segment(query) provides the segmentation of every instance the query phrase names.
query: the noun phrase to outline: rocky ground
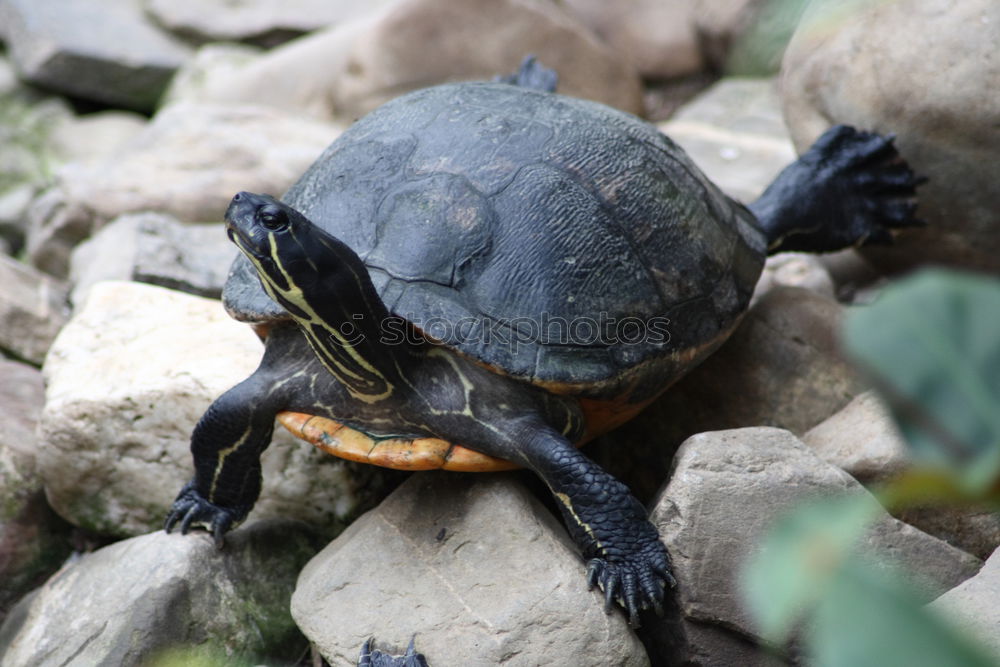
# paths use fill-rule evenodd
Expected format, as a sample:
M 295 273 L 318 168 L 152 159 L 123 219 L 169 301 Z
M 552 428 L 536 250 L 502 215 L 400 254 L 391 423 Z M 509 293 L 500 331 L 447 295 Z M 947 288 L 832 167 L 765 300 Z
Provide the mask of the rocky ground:
M 367 637 L 401 654 L 413 634 L 432 665 L 746 665 L 766 662 L 759 632 L 738 598 L 737 574 L 774 517 L 810 498 L 857 494 L 908 467 L 906 448 L 879 398 L 841 355 L 836 332 L 846 312 L 869 300 L 901 268 L 937 262 L 998 272 L 1000 172 L 999 89 L 1000 10 L 993 0 L 897 0 L 824 27 L 796 32 L 778 75 L 779 47 L 756 48 L 745 37 L 775 18 L 759 0 L 607 3 L 597 0 L 386 0 L 357 4 L 314 0 L 181 3 L 153 0 L 0 0 L 0 253 L 0 665 L 140 665 L 162 658 L 257 664 L 352 664 Z M 253 370 L 263 347 L 249 328 L 226 317 L 218 298 L 234 251 L 218 221 L 236 190 L 281 193 L 353 119 L 406 90 L 448 80 L 486 78 L 512 70 L 527 52 L 560 71 L 560 90 L 654 118 L 726 192 L 744 202 L 755 198 L 779 170 L 831 122 L 897 133 L 900 150 L 931 183 L 921 189 L 921 214 L 930 224 L 890 249 L 819 257 L 789 254 L 770 258 L 747 318 L 725 346 L 630 423 L 590 445 L 587 452 L 636 491 L 672 555 L 679 585 L 666 613 L 636 631 L 584 586 L 584 565 L 549 506 L 548 493 L 527 473 L 404 475 L 332 459 L 280 430 L 264 458 L 264 491 L 253 515 L 218 554 L 203 533 L 185 538 L 160 531 L 165 511 L 192 471 L 187 438 L 208 403 Z M 924 509 L 877 520 L 867 538 L 869 548 L 919 579 L 922 599 L 984 637 L 1000 653 L 1000 517 L 984 510 Z M 718 75 L 749 70 L 765 74 L 757 79 Z

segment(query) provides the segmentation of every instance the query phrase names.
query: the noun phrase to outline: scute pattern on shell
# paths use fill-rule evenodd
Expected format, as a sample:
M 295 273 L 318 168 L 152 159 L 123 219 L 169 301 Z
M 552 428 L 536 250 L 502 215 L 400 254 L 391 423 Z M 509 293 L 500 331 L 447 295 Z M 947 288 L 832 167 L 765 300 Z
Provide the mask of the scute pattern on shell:
M 428 335 L 510 375 L 593 396 L 610 395 L 645 379 L 645 368 L 678 375 L 711 351 L 744 312 L 765 257 L 764 239 L 748 211 L 719 192 L 676 145 L 645 122 L 596 103 L 500 84 L 452 84 L 418 91 L 392 101 L 363 118 L 331 145 L 283 199 L 353 248 L 367 264 L 377 289 L 391 311 L 409 320 Z M 626 318 L 666 318 L 669 341 L 584 341 L 589 326 L 577 325 L 576 341 L 566 342 L 561 322 L 619 322 Z M 244 290 L 227 305 L 233 313 L 260 310 L 247 301 L 252 290 Z

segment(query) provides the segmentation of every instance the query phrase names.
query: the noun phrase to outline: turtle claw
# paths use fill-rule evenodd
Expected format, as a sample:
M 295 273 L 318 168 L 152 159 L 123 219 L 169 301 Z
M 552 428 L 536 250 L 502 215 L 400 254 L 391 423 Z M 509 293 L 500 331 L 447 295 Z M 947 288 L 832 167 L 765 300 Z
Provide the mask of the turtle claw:
M 639 613 L 644 610 L 651 609 L 661 616 L 663 612 L 663 600 L 665 588 L 676 586 L 676 581 L 669 571 L 669 560 L 661 545 L 657 542 L 658 549 L 647 549 L 648 553 L 643 553 L 615 561 L 605 558 L 593 558 L 588 562 L 587 573 L 588 588 L 600 587 L 604 594 L 606 611 L 610 612 L 616 601 L 623 607 L 629 618 L 630 627 L 636 628 L 640 626 Z
M 415 650 L 415 637 L 411 637 L 406 653 L 402 656 L 390 656 L 372 648 L 374 637 L 369 637 L 362 646 L 356 667 L 429 667 L 426 658 Z
M 211 533 L 217 549 L 223 549 L 225 533 L 239 524 L 243 517 L 237 509 L 225 508 L 214 504 L 203 498 L 195 488 L 193 482 L 189 482 L 182 489 L 175 500 L 164 522 L 164 531 L 170 533 L 179 521 L 181 534 L 186 535 L 193 526 L 203 528 Z

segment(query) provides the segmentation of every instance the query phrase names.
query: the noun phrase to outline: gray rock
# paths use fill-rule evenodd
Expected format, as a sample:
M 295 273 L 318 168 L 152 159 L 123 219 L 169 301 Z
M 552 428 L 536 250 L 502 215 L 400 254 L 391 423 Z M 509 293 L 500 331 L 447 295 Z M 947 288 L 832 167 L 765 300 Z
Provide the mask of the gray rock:
M 852 477 L 818 458 L 790 432 L 772 428 L 747 428 L 695 435 L 678 450 L 673 476 L 655 503 L 651 516 L 672 555 L 682 611 L 688 619 L 737 631 L 749 640 L 759 640 L 753 620 L 740 602 L 739 573 L 750 555 L 754 553 L 775 518 L 809 500 L 867 493 Z M 863 543 L 876 557 L 895 562 L 916 579 L 927 601 L 974 575 L 982 564 L 978 559 L 885 514 L 873 525 Z M 689 641 L 697 641 L 697 635 L 690 634 Z
M 0 348 L 20 358 L 37 365 L 41 364 L 51 343 L 68 317 L 67 288 L 61 283 L 23 263 L 4 255 L 0 255 L 0 304 Z
M 616 52 L 624 54 L 644 79 L 661 80 L 696 73 L 705 66 L 693 20 L 694 2 L 663 2 L 659 0 L 621 0 L 612 4 L 602 0 L 566 0 L 566 6 Z
M 782 117 L 780 98 L 774 80 L 769 78 L 758 79 L 730 78 L 720 81 L 679 109 L 670 120 L 658 126 L 660 130 L 681 146 L 710 178 L 731 197 L 744 202 L 750 202 L 757 198 L 783 168 L 796 159 L 795 150 Z
M 584 25 L 554 0 L 469 0 L 459 3 L 448 0 L 398 0 L 371 14 L 290 42 L 273 50 L 235 73 L 228 66 L 218 73 L 208 72 L 198 87 L 186 87 L 187 99 L 225 103 L 264 103 L 304 111 L 322 118 L 354 119 L 406 91 L 453 80 L 484 80 L 514 71 L 526 54 L 535 54 L 546 65 L 560 72 L 560 91 L 579 97 L 594 99 L 638 114 L 643 110 L 640 80 L 626 60 L 598 40 Z
M 619 478 L 626 479 L 641 500 L 650 500 L 668 476 L 674 450 L 689 436 L 706 431 L 764 425 L 782 427 L 800 435 L 835 413 L 868 387 L 852 366 L 841 357 L 836 336 L 845 308 L 829 298 L 802 288 L 778 287 L 766 293 L 753 307 L 727 342 L 720 349 L 668 390 L 635 419 L 590 445 L 589 454 Z
M 140 213 L 121 216 L 100 230 L 91 238 L 77 246 L 71 258 L 70 280 L 73 285 L 71 297 L 73 304 L 81 304 L 94 283 L 109 280 L 129 280 L 158 285 L 201 296 L 219 298 L 232 261 L 238 251 L 228 239 L 221 224 L 185 224 L 166 214 Z
M 35 431 L 44 400 L 44 390 L 41 372 L 36 368 L 16 362 L 0 359 L 0 582 L 0 622 L 16 601 L 54 572 L 69 554 L 68 526 L 54 514 L 45 501 L 41 479 L 36 472 L 35 458 L 38 447 Z
M 32 204 L 32 223 L 27 244 L 32 263 L 55 275 L 67 275 L 70 251 L 77 243 L 114 218 L 127 213 L 153 211 L 168 213 L 187 222 L 220 220 L 233 194 L 242 190 L 281 194 L 341 131 L 337 127 L 274 108 L 235 106 L 173 105 L 162 110 L 121 152 L 95 164 L 69 164 L 58 172 L 55 186 Z
M 137 113 L 117 110 L 113 110 L 68 117 L 54 126 L 50 139 L 53 153 L 63 162 L 97 163 L 112 157 L 142 131 L 148 123 L 148 119 Z
M 93 286 L 86 302 L 58 337 L 44 367 L 48 390 L 39 433 L 47 446 L 38 451 L 38 466 L 51 504 L 64 518 L 95 533 L 128 536 L 159 528 L 175 495 L 193 473 L 189 444 L 191 430 L 213 399 L 251 374 L 261 357 L 262 345 L 249 327 L 229 319 L 219 302 L 139 283 L 106 282 Z M 274 441 L 263 457 L 263 492 L 251 519 L 279 516 L 302 519 L 326 535 L 332 535 L 380 489 L 376 468 L 350 465 L 297 440 L 281 428 L 276 428 Z
M 19 250 L 28 230 L 26 211 L 31 200 L 49 182 L 53 165 L 58 163 L 58 157 L 52 146 L 51 137 L 57 127 L 72 117 L 72 112 L 64 101 L 51 97 L 44 97 L 19 85 L 16 83 L 0 95 L 0 238 L 5 239 L 13 250 Z
M 431 472 L 415 474 L 377 508 L 359 519 L 304 567 L 292 599 L 292 613 L 302 630 L 331 664 L 353 664 L 362 643 L 371 635 L 399 650 L 416 634 L 416 646 L 432 665 L 648 665 L 646 654 L 621 613 L 605 614 L 600 593 L 586 591 L 584 566 L 562 526 L 510 474 L 459 475 L 452 473 Z
M 189 47 L 154 26 L 145 16 L 138 0 L 4 0 L 0 10 L 0 23 L 6 24 L 7 43 L 12 58 L 21 76 L 31 82 L 63 93 L 117 106 L 141 110 L 151 110 L 172 74 L 189 54 Z
M 911 460 L 905 443 L 889 413 L 888 408 L 874 392 L 868 391 L 856 397 L 839 412 L 807 432 L 802 437 L 803 442 L 825 461 L 842 469 L 864 484 L 883 482 L 897 475 L 909 467 Z
M 361 4 L 350 0 L 244 0 L 235 4 L 230 0 L 203 0 L 199 2 L 177 2 L 173 0 L 148 0 L 145 4 L 147 11 L 158 24 L 190 40 L 201 42 L 248 41 L 265 46 L 274 46 L 303 33 L 310 32 L 348 20 L 392 0 L 370 0 Z
M 919 191 L 919 213 L 930 225 L 900 234 L 892 247 L 865 249 L 864 255 L 881 270 L 901 270 L 928 263 L 946 264 L 968 269 L 1000 271 L 1000 165 L 1000 135 L 995 128 L 1000 113 L 1000 96 L 991 92 L 1000 89 L 1000 62 L 996 47 L 1000 39 L 1000 4 L 992 0 L 901 0 L 897 2 L 860 4 L 851 11 L 840 11 L 839 3 L 812 3 L 816 13 L 805 17 L 787 50 L 783 64 L 782 85 L 785 113 L 797 147 L 804 150 L 829 124 L 846 123 L 873 130 L 896 133 L 898 150 L 917 172 L 931 178 Z M 906 35 L 906 39 L 886 39 L 886 35 Z
M 288 613 L 289 592 L 300 567 L 313 552 L 309 529 L 296 522 L 276 521 L 256 524 L 231 536 L 223 553 L 218 552 L 207 535 L 172 536 L 161 532 L 129 539 L 95 551 L 64 567 L 36 593 L 0 661 L 3 667 L 71 665 L 129 666 L 147 665 L 173 648 L 199 646 L 203 655 L 229 661 L 253 660 L 291 664 L 303 653 L 306 645 Z
M 842 410 L 806 433 L 802 441 L 824 460 L 841 468 L 867 486 L 887 482 L 909 468 L 911 460 L 907 446 L 887 408 L 874 392 L 866 392 L 857 397 Z M 1000 544 L 1000 515 L 986 508 L 939 505 L 926 505 L 893 509 L 897 518 L 980 558 L 987 558 Z
M 1000 597 L 1000 549 L 992 554 L 977 575 L 950 590 L 928 605 L 930 609 L 952 620 L 955 625 L 967 632 L 991 650 L 1000 665 L 1000 607 L 996 604 Z

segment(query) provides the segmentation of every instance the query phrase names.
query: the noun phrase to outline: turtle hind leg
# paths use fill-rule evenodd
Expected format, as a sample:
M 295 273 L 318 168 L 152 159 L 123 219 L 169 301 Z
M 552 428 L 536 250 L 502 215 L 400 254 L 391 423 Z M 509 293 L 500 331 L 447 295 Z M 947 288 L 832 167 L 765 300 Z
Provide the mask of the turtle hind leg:
M 505 83 L 545 92 L 555 92 L 558 84 L 558 75 L 556 71 L 541 64 L 534 55 L 528 55 L 523 60 L 517 71 L 509 75 L 494 77 L 496 82 Z
M 604 593 L 606 609 L 610 609 L 616 601 L 623 606 L 633 627 L 639 626 L 639 611 L 652 609 L 660 613 L 665 586 L 673 586 L 675 581 L 670 571 L 670 559 L 656 529 L 648 520 L 646 510 L 625 485 L 577 450 L 568 440 L 544 426 L 516 445 L 517 451 L 507 454 L 537 473 L 547 484 L 557 500 L 569 531 L 587 563 L 587 582 L 590 587 L 598 586 Z
M 894 229 L 924 225 L 916 216 L 916 188 L 926 180 L 918 177 L 900 157 L 893 143 L 893 137 L 862 131 L 842 124 L 828 129 L 806 153 L 780 173 L 759 199 L 749 206 L 766 234 L 770 253 L 787 251 L 824 252 L 868 244 L 888 244 L 892 242 Z
M 391 656 L 372 648 L 373 639 L 369 638 L 362 646 L 357 667 L 429 667 L 425 657 L 421 654 L 416 652 L 413 638 L 412 637 L 405 654 L 401 656 Z

